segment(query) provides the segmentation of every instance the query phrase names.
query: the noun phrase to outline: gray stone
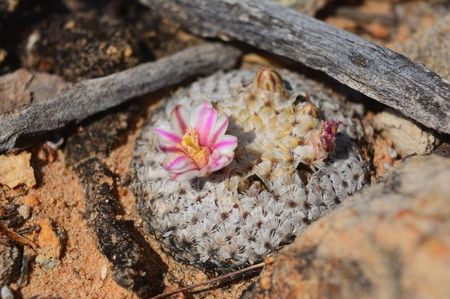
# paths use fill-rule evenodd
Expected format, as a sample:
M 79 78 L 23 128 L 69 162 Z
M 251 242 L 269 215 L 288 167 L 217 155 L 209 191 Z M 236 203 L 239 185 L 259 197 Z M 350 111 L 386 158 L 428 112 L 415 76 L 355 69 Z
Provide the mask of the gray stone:
M 1 289 L 0 294 L 1 299 L 14 299 L 14 295 L 11 290 L 8 286 L 3 286 Z

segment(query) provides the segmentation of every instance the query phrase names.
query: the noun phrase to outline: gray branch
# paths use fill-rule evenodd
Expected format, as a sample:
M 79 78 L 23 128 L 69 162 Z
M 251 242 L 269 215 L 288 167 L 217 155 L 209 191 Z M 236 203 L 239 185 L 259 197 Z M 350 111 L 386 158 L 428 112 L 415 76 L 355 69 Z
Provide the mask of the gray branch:
M 217 44 L 204 44 L 184 50 L 169 57 L 163 58 L 155 62 L 146 63 L 130 69 L 104 77 L 82 81 L 59 93 L 45 101 L 31 105 L 18 112 L 0 115 L 0 153 L 13 149 L 19 137 L 22 138 L 51 131 L 63 127 L 71 122 L 78 122 L 94 114 L 118 105 L 132 98 L 140 96 L 177 83 L 196 75 L 207 75 L 220 69 L 225 69 L 234 66 L 240 56 L 240 52 L 234 48 Z
M 381 46 L 376 45 L 351 33 L 344 31 L 302 14 L 268 1 L 256 0 L 139 0 L 144 4 L 163 13 L 163 16 L 172 18 L 190 31 L 205 37 L 219 37 L 226 40 L 236 39 L 276 54 L 290 58 L 314 69 L 322 71 L 342 83 L 382 103 L 398 110 L 405 115 L 428 127 L 450 135 L 450 85 L 439 76 L 404 56 Z

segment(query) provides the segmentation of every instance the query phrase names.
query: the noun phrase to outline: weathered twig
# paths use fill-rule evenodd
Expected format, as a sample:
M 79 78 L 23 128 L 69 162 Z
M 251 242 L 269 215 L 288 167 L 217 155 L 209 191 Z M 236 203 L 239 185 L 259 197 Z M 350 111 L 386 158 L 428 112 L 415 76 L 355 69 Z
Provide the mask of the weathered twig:
M 198 283 L 185 287 L 183 287 L 167 293 L 163 293 L 153 297 L 150 299 L 159 299 L 166 298 L 185 291 L 194 289 L 202 286 L 221 281 L 247 273 L 256 270 L 261 269 L 268 263 L 264 262 L 259 263 L 245 268 L 240 270 L 239 270 L 226 274 Z M 268 262 L 272 264 L 273 261 Z
M 34 251 L 38 248 L 37 244 L 28 239 L 29 238 L 24 237 L 10 229 L 0 224 L 0 233 L 4 233 L 8 238 L 17 243 L 21 245 L 25 245 L 30 247 Z
M 183 25 L 186 29 L 205 37 L 216 37 L 240 40 L 262 49 L 290 58 L 314 69 L 320 70 L 337 80 L 366 95 L 397 110 L 423 124 L 438 131 L 450 134 L 450 85 L 436 74 L 428 70 L 424 67 L 397 53 L 317 20 L 271 2 L 258 0 L 139 0 L 144 4 L 156 9 Z
M 14 148 L 19 137 L 23 137 L 43 133 L 60 128 L 71 122 L 78 122 L 96 113 L 118 105 L 130 99 L 180 82 L 195 75 L 206 75 L 218 70 L 233 67 L 241 53 L 236 49 L 218 44 L 205 44 L 182 51 L 167 58 L 163 58 L 155 62 L 143 64 L 127 70 L 104 77 L 82 81 L 70 88 L 62 91 L 47 101 L 30 106 L 14 114 L 0 115 L 0 153 Z

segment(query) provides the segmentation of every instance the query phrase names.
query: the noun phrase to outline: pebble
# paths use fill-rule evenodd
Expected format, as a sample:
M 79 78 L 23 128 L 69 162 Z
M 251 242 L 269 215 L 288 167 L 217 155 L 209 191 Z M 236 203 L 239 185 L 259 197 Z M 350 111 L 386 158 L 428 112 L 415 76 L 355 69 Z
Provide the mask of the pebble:
M 100 276 L 101 280 L 105 280 L 107 276 L 107 272 L 108 270 L 106 265 L 105 265 L 101 267 L 100 272 Z
M 41 228 L 38 238 L 37 242 L 39 246 L 38 255 L 34 261 L 44 267 L 49 268 L 54 268 L 59 262 L 62 253 L 63 247 L 62 241 L 61 237 L 56 229 L 57 228 L 50 219 L 46 218 L 47 219 L 43 219 L 38 223 Z
M 30 218 L 31 214 L 31 208 L 29 206 L 25 205 L 21 205 L 17 210 L 20 215 L 25 219 L 26 219 Z
M 26 152 L 22 152 L 18 154 L 0 155 L 0 183 L 7 186 L 12 189 L 20 185 L 24 185 L 30 188 L 36 185 L 36 182 L 33 168 L 30 164 L 31 157 L 31 153 Z
M 30 195 L 25 198 L 23 203 L 28 206 L 32 208 L 37 207 L 40 203 L 39 199 L 34 195 Z
M 11 290 L 8 286 L 3 286 L 1 289 L 0 294 L 1 292 L 1 299 L 14 299 L 14 296 Z

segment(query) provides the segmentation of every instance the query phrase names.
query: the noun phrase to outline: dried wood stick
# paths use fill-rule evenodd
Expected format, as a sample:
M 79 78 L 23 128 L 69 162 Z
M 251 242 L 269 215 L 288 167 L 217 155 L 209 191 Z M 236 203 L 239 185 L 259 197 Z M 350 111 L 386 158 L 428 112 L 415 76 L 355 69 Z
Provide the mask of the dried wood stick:
M 226 40 L 236 39 L 276 54 L 290 58 L 314 69 L 322 71 L 342 83 L 382 103 L 395 109 L 424 125 L 450 135 L 450 84 L 434 73 L 404 56 L 381 46 L 376 45 L 364 39 L 272 2 L 261 0 L 139 0 L 144 4 L 163 13 L 165 17 L 170 17 L 192 32 L 205 37 L 219 37 Z
M 38 245 L 27 238 L 20 235 L 12 230 L 1 224 L 0 225 L 0 233 L 3 233 L 10 239 L 21 245 L 25 245 L 31 247 L 35 252 L 38 247 Z
M 269 261 L 271 262 L 262 262 L 227 274 L 221 275 L 217 277 L 185 287 L 183 287 L 167 293 L 163 293 L 158 295 L 151 298 L 149 299 L 159 299 L 166 298 L 185 291 L 190 290 L 206 285 L 213 283 L 222 281 L 239 275 L 247 273 L 251 271 L 261 269 L 266 265 L 273 262 L 274 261 Z
M 118 105 L 130 99 L 180 82 L 195 75 L 206 75 L 218 70 L 232 67 L 237 61 L 241 52 L 232 47 L 209 43 L 187 49 L 173 55 L 154 62 L 142 64 L 133 68 L 104 77 L 82 81 L 63 91 L 43 102 L 31 105 L 16 113 L 0 115 L 0 153 L 5 152 L 14 148 L 19 137 L 22 141 L 26 137 L 51 131 L 62 127 L 71 122 L 78 122 L 94 114 Z

